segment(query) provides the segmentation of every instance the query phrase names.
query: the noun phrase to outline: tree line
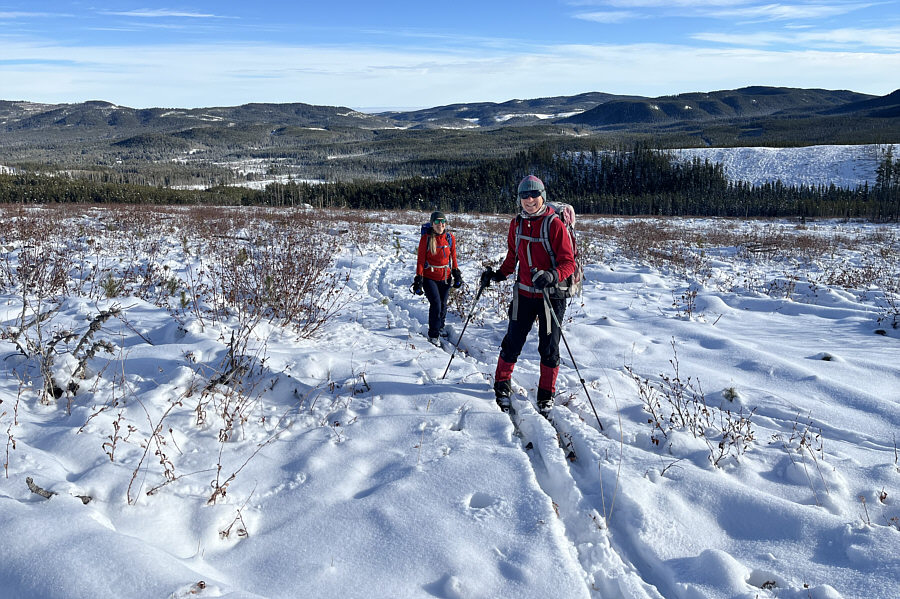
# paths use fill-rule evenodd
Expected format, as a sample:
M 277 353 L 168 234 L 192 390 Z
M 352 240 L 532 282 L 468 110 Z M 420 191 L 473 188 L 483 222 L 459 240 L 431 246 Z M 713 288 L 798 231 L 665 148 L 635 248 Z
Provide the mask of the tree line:
M 309 203 L 315 207 L 369 209 L 440 209 L 456 212 L 504 213 L 514 209 L 517 182 L 527 174 L 536 174 L 546 183 L 549 199 L 569 202 L 579 213 L 621 215 L 757 217 L 866 218 L 879 221 L 900 220 L 900 165 L 888 148 L 878 168 L 876 182 L 851 189 L 829 186 L 788 186 L 778 181 L 761 185 L 727 181 L 722 165 L 704 160 L 678 161 L 669 153 L 641 144 L 625 149 L 601 151 L 596 148 L 574 152 L 544 144 L 519 152 L 511 157 L 483 160 L 468 168 L 449 170 L 433 177 L 411 177 L 386 181 L 361 181 L 314 184 L 302 182 L 273 183 L 261 190 L 223 185 L 203 190 L 185 190 L 80 179 L 67 176 L 47 176 L 24 174 L 0 175 L 0 202 L 15 203 L 71 202 L 90 203 L 137 203 L 295 206 Z
M 269 202 L 278 205 L 297 199 L 316 206 L 373 209 L 440 209 L 458 212 L 510 212 L 514 207 L 517 182 L 526 174 L 536 174 L 546 183 L 549 198 L 571 203 L 579 213 L 623 215 L 757 217 L 866 218 L 882 221 L 897 220 L 900 215 L 900 163 L 894 163 L 889 149 L 879 168 L 876 184 L 849 189 L 833 185 L 809 186 L 788 186 L 778 181 L 761 185 L 728 181 L 721 165 L 707 160 L 678 161 L 669 153 L 639 144 L 626 150 L 605 151 L 559 152 L 547 144 L 517 153 L 514 157 L 482 161 L 476 166 L 450 171 L 433 178 L 416 177 L 385 182 L 357 182 L 320 185 L 299 184 L 271 185 L 265 190 Z

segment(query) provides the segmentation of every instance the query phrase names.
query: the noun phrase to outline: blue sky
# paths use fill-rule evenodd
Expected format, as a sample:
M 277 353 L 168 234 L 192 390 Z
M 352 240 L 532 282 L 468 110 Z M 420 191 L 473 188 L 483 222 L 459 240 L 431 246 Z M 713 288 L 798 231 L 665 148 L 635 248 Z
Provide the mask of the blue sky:
M 100 99 L 132 107 L 189 107 L 234 105 L 250 102 L 303 102 L 365 109 L 426 107 L 460 102 L 499 101 L 595 91 L 653 96 L 761 85 L 845 89 L 881 95 L 900 88 L 900 1 L 793 0 L 481 0 L 359 2 L 316 0 L 222 2 L 194 1 L 169 3 L 80 1 L 0 2 L 0 99 L 58 103 Z

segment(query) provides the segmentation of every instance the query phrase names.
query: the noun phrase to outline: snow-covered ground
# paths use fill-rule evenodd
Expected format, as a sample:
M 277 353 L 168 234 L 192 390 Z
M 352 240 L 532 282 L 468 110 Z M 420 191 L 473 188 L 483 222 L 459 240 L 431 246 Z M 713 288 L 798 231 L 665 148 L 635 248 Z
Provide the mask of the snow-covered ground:
M 481 263 L 501 257 L 504 217 L 451 216 L 466 282 L 448 319 L 456 342 L 469 312 L 473 315 L 446 374 L 453 347 L 435 348 L 426 341 L 427 302 L 410 292 L 421 215 L 329 213 L 302 230 L 287 212 L 162 209 L 140 222 L 126 210 L 65 213 L 40 235 L 21 234 L 28 212 L 3 213 L 2 322 L 0 400 L 0 595 L 5 599 L 44 598 L 330 597 L 779 599 L 894 598 L 900 585 L 900 471 L 897 432 L 900 422 L 900 330 L 895 329 L 897 281 L 900 232 L 896 226 L 827 222 L 800 227 L 786 222 L 581 219 L 580 240 L 588 261 L 583 298 L 567 310 L 563 331 L 590 396 L 589 400 L 565 348 L 552 425 L 532 408 L 539 367 L 534 332 L 516 367 L 516 422 L 494 407 L 491 379 L 503 333 L 508 284 L 491 286 L 473 306 Z M 265 257 L 256 250 L 275 235 L 304 234 L 334 261 L 328 272 L 350 277 L 325 295 L 342 295 L 340 311 L 309 338 L 275 322 L 252 320 L 247 301 L 234 304 L 229 316 L 206 311 L 226 287 L 211 285 L 220 258 L 238 269 Z M 63 388 L 59 398 L 41 402 L 40 356 L 55 356 L 47 371 Z M 71 289 L 53 302 L 54 274 Z M 191 223 L 199 220 L 211 227 L 204 236 Z
M 876 170 L 890 145 L 822 145 L 791 148 L 750 147 L 728 148 L 708 148 L 684 149 L 675 151 L 676 156 L 686 159 L 697 158 L 723 164 L 726 177 L 734 181 L 745 181 L 757 185 L 778 180 L 789 186 L 807 186 L 832 185 L 851 189 L 868 184 L 874 186 L 876 179 Z

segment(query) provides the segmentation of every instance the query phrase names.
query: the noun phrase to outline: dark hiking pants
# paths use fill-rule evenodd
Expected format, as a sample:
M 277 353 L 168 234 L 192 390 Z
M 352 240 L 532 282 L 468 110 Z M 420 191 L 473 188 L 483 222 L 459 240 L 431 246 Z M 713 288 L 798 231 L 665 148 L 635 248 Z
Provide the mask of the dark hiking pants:
M 538 348 L 541 364 L 549 368 L 558 368 L 560 360 L 559 346 L 561 331 L 551 316 L 546 313 L 543 297 L 532 298 L 520 294 L 518 298 L 517 314 L 514 320 L 512 313 L 512 306 L 510 306 L 510 318 L 507 332 L 502 342 L 500 356 L 506 362 L 515 363 L 537 318 L 539 325 L 539 331 Z M 565 299 L 550 299 L 550 303 L 560 323 L 562 322 L 566 307 Z
M 447 302 L 449 294 L 450 286 L 449 282 L 443 281 L 436 281 L 425 278 L 423 281 L 423 290 L 430 304 L 429 311 L 429 319 L 428 336 L 433 338 L 439 336 L 440 331 L 444 326 L 447 310 Z

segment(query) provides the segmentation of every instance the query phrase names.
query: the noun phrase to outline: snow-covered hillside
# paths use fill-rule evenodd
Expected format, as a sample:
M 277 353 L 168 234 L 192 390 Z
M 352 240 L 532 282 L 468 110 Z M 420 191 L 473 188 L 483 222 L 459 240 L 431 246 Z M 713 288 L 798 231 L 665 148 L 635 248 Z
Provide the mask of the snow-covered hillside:
M 675 151 L 676 156 L 688 160 L 695 157 L 724 165 L 726 177 L 734 181 L 745 181 L 758 185 L 779 180 L 789 186 L 805 186 L 832 185 L 853 189 L 868 183 L 870 187 L 875 185 L 877 168 L 889 146 L 885 145 L 825 145 L 791 148 L 749 147 L 684 149 Z
M 473 314 L 445 379 L 452 348 L 426 342 L 427 302 L 410 293 L 421 214 L 276 212 L 251 209 L 8 209 L 2 213 L 0 432 L 0 595 L 5 599 L 378 597 L 672 599 L 893 599 L 900 585 L 900 400 L 898 259 L 900 232 L 896 226 L 827 222 L 800 227 L 783 221 L 580 219 L 580 239 L 587 262 L 584 296 L 568 307 L 563 330 L 589 394 L 564 347 L 558 401 L 548 423 L 532 407 L 540 367 L 533 333 L 515 369 L 517 417 L 513 421 L 494 406 L 491 379 L 505 326 L 509 283 L 494 285 L 473 305 L 479 272 L 502 255 L 507 218 L 450 216 L 467 285 L 455 293 L 451 341 L 457 342 L 467 314 Z M 315 334 L 299 334 L 298 322 L 254 316 L 266 305 L 279 313 L 316 314 L 324 320 Z M 319 292 L 310 305 L 265 303 L 300 297 L 305 283 Z M 311 255 L 279 239 L 313 243 Z M 317 257 L 331 266 L 293 271 Z M 291 294 L 277 291 L 289 279 Z

